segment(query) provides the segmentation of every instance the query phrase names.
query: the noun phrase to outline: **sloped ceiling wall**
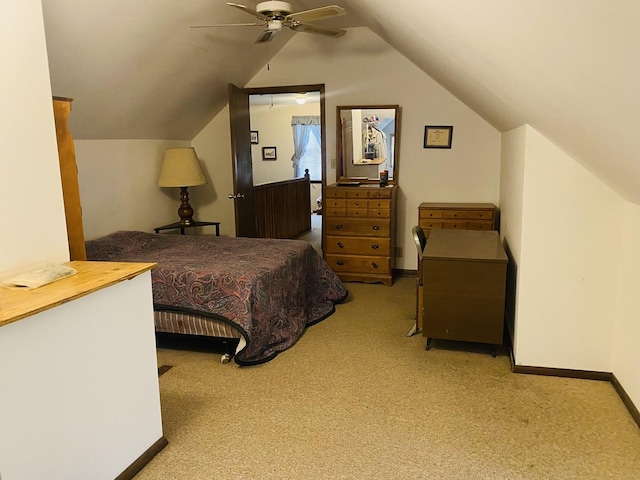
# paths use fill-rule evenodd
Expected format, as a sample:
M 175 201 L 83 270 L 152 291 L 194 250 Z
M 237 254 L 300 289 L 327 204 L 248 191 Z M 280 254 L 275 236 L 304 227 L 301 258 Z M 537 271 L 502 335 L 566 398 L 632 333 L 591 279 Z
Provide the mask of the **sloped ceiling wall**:
M 442 0 L 335 0 L 347 9 L 350 15 L 325 23 L 335 26 L 367 26 L 502 132 L 528 122 L 627 199 L 640 204 L 640 136 L 634 132 L 640 124 L 640 57 L 638 53 L 640 3 L 633 0 L 562 0 L 511 1 Z M 251 22 L 246 14 L 215 0 L 146 0 L 135 2 L 124 0 L 43 0 L 53 94 L 75 98 L 72 128 L 77 138 L 153 138 L 190 140 L 226 103 L 228 82 L 244 85 L 268 60 L 294 34 L 284 32 L 268 45 L 254 45 L 257 32 L 251 27 L 202 30 L 188 29 L 189 24 Z M 291 1 L 296 11 L 332 3 L 319 0 Z

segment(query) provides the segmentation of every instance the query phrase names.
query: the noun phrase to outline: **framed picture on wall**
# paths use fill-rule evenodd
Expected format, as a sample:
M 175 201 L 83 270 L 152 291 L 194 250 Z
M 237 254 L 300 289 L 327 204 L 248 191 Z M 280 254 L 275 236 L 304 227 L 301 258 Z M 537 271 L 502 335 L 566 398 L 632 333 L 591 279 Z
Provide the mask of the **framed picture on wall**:
M 275 146 L 270 146 L 272 147 L 262 147 L 262 157 L 263 161 L 277 160 L 277 151 Z
M 253 144 L 258 144 L 259 142 L 259 132 L 257 131 L 250 131 L 250 143 Z
M 453 126 L 425 126 L 424 141 L 424 148 L 439 148 L 450 149 L 452 144 L 452 140 Z

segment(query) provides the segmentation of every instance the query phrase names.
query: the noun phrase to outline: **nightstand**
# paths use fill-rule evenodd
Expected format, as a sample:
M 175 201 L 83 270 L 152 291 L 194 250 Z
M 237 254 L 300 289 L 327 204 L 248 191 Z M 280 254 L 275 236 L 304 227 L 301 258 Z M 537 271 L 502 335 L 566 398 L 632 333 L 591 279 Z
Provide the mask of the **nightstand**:
M 158 233 L 162 230 L 180 229 L 180 235 L 185 235 L 185 228 L 191 228 L 207 226 L 215 226 L 216 236 L 220 236 L 220 229 L 219 231 L 220 222 L 204 222 L 194 221 L 187 225 L 182 224 L 178 222 L 155 228 L 153 232 Z

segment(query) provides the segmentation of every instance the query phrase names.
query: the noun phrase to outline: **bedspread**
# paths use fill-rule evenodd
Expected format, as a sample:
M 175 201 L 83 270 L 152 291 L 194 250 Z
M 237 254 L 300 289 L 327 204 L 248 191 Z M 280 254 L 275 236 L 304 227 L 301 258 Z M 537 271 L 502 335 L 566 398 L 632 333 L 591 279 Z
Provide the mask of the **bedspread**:
M 155 234 L 133 231 L 120 231 L 98 239 L 86 242 L 88 261 L 107 261 L 157 262 L 158 266 L 151 274 L 154 308 L 186 311 L 207 315 L 232 323 L 246 339 L 246 345 L 235 357 L 236 364 L 247 365 L 266 362 L 295 343 L 307 327 L 324 319 L 334 312 L 334 305 L 347 297 L 346 287 L 308 242 L 293 240 Z

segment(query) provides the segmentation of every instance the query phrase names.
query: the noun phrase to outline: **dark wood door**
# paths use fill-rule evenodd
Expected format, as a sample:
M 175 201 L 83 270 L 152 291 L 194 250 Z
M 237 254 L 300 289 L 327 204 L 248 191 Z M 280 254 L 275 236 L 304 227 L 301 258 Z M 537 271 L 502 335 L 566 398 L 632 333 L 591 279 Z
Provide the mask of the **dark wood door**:
M 250 134 L 250 124 L 249 95 L 248 91 L 229 83 L 229 102 L 231 141 L 234 181 L 234 192 L 232 197 L 235 204 L 236 236 L 243 237 L 256 237 L 256 231 L 253 180 Z

